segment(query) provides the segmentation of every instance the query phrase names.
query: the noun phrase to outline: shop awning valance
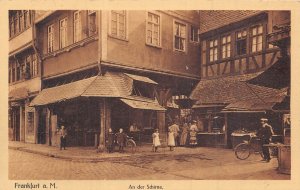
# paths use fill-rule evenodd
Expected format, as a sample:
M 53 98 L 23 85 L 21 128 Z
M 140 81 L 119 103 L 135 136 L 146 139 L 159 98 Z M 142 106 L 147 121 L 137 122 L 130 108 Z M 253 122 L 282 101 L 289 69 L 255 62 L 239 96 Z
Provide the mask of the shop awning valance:
M 143 82 L 153 84 L 159 84 L 157 83 L 156 82 L 152 80 L 147 77 L 135 75 L 126 73 L 123 73 L 134 80 Z
M 167 110 L 164 107 L 160 106 L 158 102 L 153 100 L 147 99 L 145 97 L 145 99 L 133 97 L 128 97 L 126 98 L 121 98 L 120 100 L 129 106 L 135 109 L 149 110 L 153 110 L 160 111 Z

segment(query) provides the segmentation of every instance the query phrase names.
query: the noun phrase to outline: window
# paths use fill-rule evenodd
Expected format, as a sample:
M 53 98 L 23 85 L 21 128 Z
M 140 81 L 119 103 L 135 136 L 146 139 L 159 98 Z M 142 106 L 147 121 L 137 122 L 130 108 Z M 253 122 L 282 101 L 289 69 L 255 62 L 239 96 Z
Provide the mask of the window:
M 16 81 L 22 80 L 21 79 L 21 75 L 22 69 L 20 68 L 20 64 L 17 63 L 16 74 Z
M 63 48 L 67 46 L 67 18 L 63 18 L 65 19 L 60 20 L 59 25 L 60 33 L 59 31 L 60 36 L 59 34 L 60 39 L 59 40 L 59 44 L 60 48 Z
M 96 11 L 89 10 L 88 13 L 88 25 L 89 23 L 88 27 L 89 31 L 89 36 L 91 36 L 95 34 L 96 34 L 97 30 L 96 23 Z
M 11 79 L 12 75 L 12 71 L 11 64 L 9 64 L 9 83 L 13 82 L 12 81 L 12 77 Z
M 147 33 L 146 40 L 147 44 L 153 45 L 156 46 L 160 46 L 160 16 L 152 13 L 148 12 L 147 25 L 147 30 L 146 28 Z
M 12 73 L 12 80 L 10 81 L 15 82 L 16 72 L 15 66 L 13 64 Z
M 110 34 L 113 36 L 123 39 L 126 39 L 126 12 L 124 11 L 118 11 L 115 10 L 111 11 L 111 26 L 110 30 L 111 30 Z
M 20 32 L 23 31 L 24 31 L 24 22 L 22 10 L 19 14 L 19 22 L 20 28 Z
M 198 28 L 197 28 L 193 26 L 191 26 L 190 40 L 193 42 L 199 42 L 199 32 Z
M 31 60 L 31 55 L 30 55 L 26 57 L 25 62 L 25 67 L 23 69 L 23 74 L 25 79 L 30 79 L 31 77 L 31 64 L 32 58 Z
M 32 62 L 31 66 L 32 64 L 31 73 L 32 78 L 33 77 L 37 75 L 38 73 L 38 67 L 36 55 L 37 54 L 33 54 L 32 57 Z
M 77 42 L 81 40 L 82 27 L 81 26 L 81 16 L 80 11 L 76 11 L 75 13 L 74 11 L 74 42 Z
M 48 26 L 48 53 L 53 52 L 54 37 L 54 29 L 53 25 L 49 25 L 51 26 Z
M 246 54 L 247 50 L 247 32 L 245 28 L 244 30 L 240 31 L 239 30 L 236 34 L 236 53 L 237 55 L 241 55 Z
M 214 40 L 209 41 L 209 61 L 212 62 L 217 61 L 218 59 L 218 40 L 216 39 Z
M 222 59 L 230 57 L 231 51 L 231 36 L 229 35 L 225 36 L 223 36 L 221 41 L 222 43 Z
M 18 15 L 17 13 L 14 17 L 14 24 L 15 34 L 19 32 L 19 26 Z
M 263 26 L 261 25 L 257 26 L 256 26 L 251 29 L 251 52 L 257 52 L 262 50 L 262 44 L 263 30 Z
M 25 29 L 30 26 L 29 17 L 29 12 L 28 11 L 24 11 L 24 27 Z
M 13 17 L 10 22 L 10 37 L 13 37 L 15 33 L 14 21 Z
M 185 51 L 186 51 L 186 25 L 175 21 L 174 26 L 174 41 L 175 41 L 174 45 L 176 50 Z

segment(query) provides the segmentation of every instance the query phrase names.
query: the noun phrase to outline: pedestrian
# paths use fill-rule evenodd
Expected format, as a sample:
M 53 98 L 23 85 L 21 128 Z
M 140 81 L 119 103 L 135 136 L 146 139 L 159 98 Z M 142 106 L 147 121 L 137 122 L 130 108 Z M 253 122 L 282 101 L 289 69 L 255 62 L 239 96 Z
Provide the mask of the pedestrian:
M 190 131 L 194 130 L 194 131 L 198 132 L 198 128 L 196 124 L 198 122 L 195 120 L 193 120 L 191 126 L 190 127 Z
M 120 153 L 124 152 L 124 147 L 127 139 L 127 135 L 124 133 L 122 128 L 120 128 L 118 133 L 116 135 L 117 142 L 119 146 L 119 151 Z
M 62 147 L 65 151 L 66 149 L 66 141 L 67 131 L 64 126 L 61 126 L 61 128 L 59 132 L 60 136 L 60 150 L 62 150 Z
M 257 136 L 261 139 L 262 143 L 261 144 L 262 148 L 263 156 L 264 157 L 262 161 L 264 161 L 269 162 L 271 158 L 270 157 L 269 147 L 267 145 L 270 143 L 272 135 L 273 135 L 273 130 L 271 126 L 267 123 L 268 121 L 269 120 L 265 118 L 261 118 L 261 126 L 258 131 L 257 134 Z
M 192 130 L 190 132 L 190 141 L 189 142 L 191 147 L 195 147 L 197 144 L 197 133 L 195 129 L 193 127 Z
M 109 128 L 108 132 L 109 130 L 108 137 L 108 152 L 111 153 L 114 151 L 115 138 L 115 134 L 113 132 L 111 128 Z
M 175 136 L 174 131 L 170 130 L 169 129 L 168 136 L 168 146 L 170 147 L 170 151 L 174 151 L 175 143 Z
M 181 131 L 182 131 L 180 138 L 180 144 L 181 146 L 185 146 L 187 141 L 187 139 L 189 128 L 187 123 L 184 123 Z
M 157 152 L 158 147 L 161 145 L 160 142 L 158 129 L 155 129 L 154 133 L 152 135 L 153 140 L 153 144 L 154 152 Z
M 174 122 L 173 123 L 170 127 L 169 125 L 169 130 L 173 131 L 175 140 L 175 146 L 178 146 L 179 144 L 180 137 L 179 134 L 180 130 L 178 125 Z

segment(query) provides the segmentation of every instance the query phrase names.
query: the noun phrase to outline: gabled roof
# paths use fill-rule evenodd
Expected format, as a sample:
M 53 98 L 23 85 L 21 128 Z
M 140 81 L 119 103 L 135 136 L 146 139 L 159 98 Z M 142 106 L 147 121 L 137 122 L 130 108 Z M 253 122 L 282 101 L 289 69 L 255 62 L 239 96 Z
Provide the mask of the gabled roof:
M 255 77 L 262 72 L 258 73 L 243 75 L 224 77 L 217 78 L 213 79 L 201 80 L 193 91 L 190 97 L 191 99 L 196 100 L 195 108 L 205 105 L 218 104 L 223 104 L 228 106 L 224 109 L 234 109 L 241 110 L 239 109 L 252 110 L 267 110 L 271 109 L 274 104 L 282 101 L 286 94 L 287 89 L 281 89 L 281 90 L 250 84 L 245 81 Z
M 256 10 L 201 10 L 199 14 L 200 14 L 200 34 L 204 33 L 211 30 L 216 29 L 229 24 L 245 19 L 263 12 L 264 11 Z

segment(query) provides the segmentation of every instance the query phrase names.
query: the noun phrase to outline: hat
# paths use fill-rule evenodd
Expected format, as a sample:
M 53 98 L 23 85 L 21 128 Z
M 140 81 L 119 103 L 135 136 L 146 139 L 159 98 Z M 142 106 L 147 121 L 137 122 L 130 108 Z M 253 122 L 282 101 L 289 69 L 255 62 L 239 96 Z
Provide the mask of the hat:
M 265 118 L 261 118 L 260 120 L 266 122 L 269 120 Z
M 198 121 L 194 120 L 191 122 L 195 123 Z

